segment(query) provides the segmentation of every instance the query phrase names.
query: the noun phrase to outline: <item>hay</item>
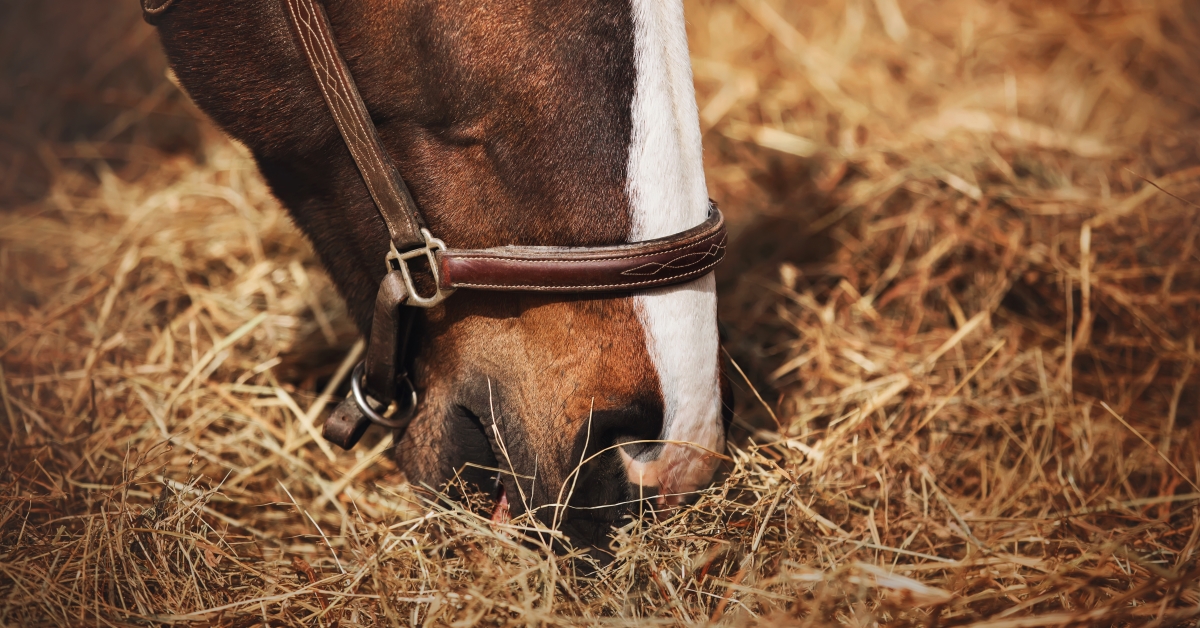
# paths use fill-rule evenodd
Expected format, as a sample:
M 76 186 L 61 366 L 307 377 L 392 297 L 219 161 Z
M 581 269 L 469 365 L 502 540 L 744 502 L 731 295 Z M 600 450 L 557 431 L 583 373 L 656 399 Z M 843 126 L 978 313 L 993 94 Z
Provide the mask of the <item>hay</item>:
M 5 10 L 5 67 L 17 86 L 65 81 L 55 89 L 5 89 L 0 168 L 0 435 L 0 624 L 111 625 L 182 623 L 233 625 L 584 624 L 928 624 L 1007 626 L 1180 624 L 1200 617 L 1200 440 L 1194 322 L 1200 305 L 1198 107 L 1200 16 L 1182 0 L 1081 3 L 855 0 L 776 4 L 763 0 L 711 0 L 687 5 L 710 186 L 734 223 L 738 243 L 720 277 L 724 331 L 741 393 L 728 476 L 671 518 L 632 520 L 616 533 L 616 560 L 596 571 L 547 549 L 557 534 L 524 519 L 500 526 L 400 481 L 377 434 L 349 455 L 324 448 L 312 430 L 353 360 L 355 335 L 328 280 L 241 150 L 216 135 L 162 77 L 162 63 L 130 7 L 102 24 L 91 9 L 19 1 Z M 110 55 L 89 66 L 63 42 Z

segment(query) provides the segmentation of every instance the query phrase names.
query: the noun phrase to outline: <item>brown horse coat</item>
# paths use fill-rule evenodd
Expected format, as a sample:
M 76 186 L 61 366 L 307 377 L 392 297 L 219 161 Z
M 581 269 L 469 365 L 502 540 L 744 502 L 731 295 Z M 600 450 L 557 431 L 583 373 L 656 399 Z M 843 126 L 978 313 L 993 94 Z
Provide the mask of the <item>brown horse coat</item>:
M 575 246 L 612 244 L 670 235 L 703 222 L 708 206 L 700 160 L 700 138 L 680 3 L 670 0 L 444 0 L 326 0 L 325 5 L 340 48 L 383 140 L 433 232 L 452 246 L 473 248 L 514 244 Z M 397 450 L 398 463 L 412 481 L 437 486 L 456 475 L 487 488 L 497 474 L 516 512 L 560 502 L 572 486 L 570 525 L 589 540 L 621 511 L 602 507 L 656 492 L 672 494 L 694 490 L 708 481 L 723 443 L 713 280 L 710 275 L 688 284 L 617 299 L 460 292 L 422 318 L 414 375 L 425 399 Z M 174 71 L 195 102 L 229 134 L 249 147 L 268 183 L 312 242 L 361 328 L 366 332 L 389 241 L 386 231 L 294 41 L 279 0 L 242 0 L 234 4 L 181 0 L 154 19 Z M 580 461 L 607 449 L 577 475 Z

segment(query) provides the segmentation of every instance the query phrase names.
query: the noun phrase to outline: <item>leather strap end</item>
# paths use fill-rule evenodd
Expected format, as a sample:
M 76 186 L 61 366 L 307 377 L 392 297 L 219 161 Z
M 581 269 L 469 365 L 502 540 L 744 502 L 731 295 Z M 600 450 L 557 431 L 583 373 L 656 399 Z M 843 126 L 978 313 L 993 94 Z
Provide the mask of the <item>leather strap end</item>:
M 407 300 L 408 294 L 401 272 L 394 271 L 387 274 L 381 282 L 377 295 L 372 326 L 369 337 L 365 362 L 365 369 L 367 390 L 373 399 L 385 406 L 395 399 L 395 390 L 397 371 L 397 360 L 402 358 L 404 344 L 407 340 L 408 328 L 400 322 L 411 324 L 411 312 L 401 312 L 402 307 Z
M 361 411 L 353 398 L 342 400 L 326 420 L 323 428 L 322 435 L 326 440 L 346 450 L 352 449 L 365 433 L 371 422 Z

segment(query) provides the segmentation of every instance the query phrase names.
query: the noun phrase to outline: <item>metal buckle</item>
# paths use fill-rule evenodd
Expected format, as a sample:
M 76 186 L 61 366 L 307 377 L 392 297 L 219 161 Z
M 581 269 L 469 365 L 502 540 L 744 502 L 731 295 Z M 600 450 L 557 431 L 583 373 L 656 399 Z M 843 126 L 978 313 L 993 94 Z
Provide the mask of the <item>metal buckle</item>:
M 407 426 L 415 412 L 418 402 L 418 396 L 412 383 L 406 373 L 403 378 L 411 393 L 411 405 L 403 417 L 395 418 L 379 414 L 368 401 L 368 397 L 363 390 L 361 382 L 363 378 L 364 362 L 359 362 L 355 367 L 352 373 L 351 382 L 353 396 L 357 405 L 364 415 L 374 423 L 392 429 L 402 429 Z M 385 414 L 395 414 L 390 406 L 384 409 Z
M 386 257 L 389 272 L 398 270 L 402 273 L 402 277 L 408 292 L 407 305 L 425 308 L 430 308 L 438 304 L 455 291 L 453 288 L 443 290 L 440 285 L 440 278 L 435 251 L 446 250 L 447 246 L 442 240 L 433 237 L 427 229 L 420 229 L 425 241 L 425 246 L 414 249 L 401 253 L 397 251 L 394 242 L 390 243 L 390 250 Z M 423 255 L 427 258 L 435 283 L 435 293 L 427 297 L 420 295 L 416 290 L 407 261 Z

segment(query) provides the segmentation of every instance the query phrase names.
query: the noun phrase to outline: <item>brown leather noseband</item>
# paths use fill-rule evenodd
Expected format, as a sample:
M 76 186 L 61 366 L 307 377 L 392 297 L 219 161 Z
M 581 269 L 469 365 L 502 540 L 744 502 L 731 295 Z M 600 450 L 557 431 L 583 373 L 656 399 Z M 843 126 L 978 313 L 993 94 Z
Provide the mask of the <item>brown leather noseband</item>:
M 407 427 L 417 404 L 417 394 L 402 366 L 406 363 L 408 339 L 416 307 L 432 308 L 458 289 L 576 293 L 625 293 L 686 282 L 710 272 L 725 257 L 726 233 L 721 211 L 712 205 L 708 219 L 698 226 L 669 237 L 628 244 L 592 247 L 510 246 L 473 250 L 451 248 L 430 233 L 400 174 L 383 147 L 375 127 L 334 40 L 328 18 L 317 0 L 281 0 L 295 37 L 315 77 L 328 108 L 390 233 L 391 249 L 386 258 L 387 272 L 379 287 L 366 357 L 352 375 L 353 394 L 339 405 L 324 424 L 324 438 L 349 450 L 372 422 L 400 431 Z M 434 278 L 432 294 L 418 294 L 409 261 L 424 257 Z M 384 414 L 397 398 L 397 383 L 402 381 L 408 386 L 406 408 Z

